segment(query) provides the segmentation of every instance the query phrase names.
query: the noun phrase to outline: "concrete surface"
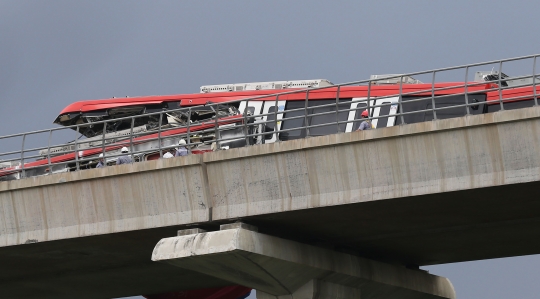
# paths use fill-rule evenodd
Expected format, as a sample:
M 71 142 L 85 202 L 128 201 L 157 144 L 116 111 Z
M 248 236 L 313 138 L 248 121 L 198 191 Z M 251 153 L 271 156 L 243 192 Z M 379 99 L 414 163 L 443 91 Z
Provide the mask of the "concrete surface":
M 309 298 L 337 298 L 346 294 L 352 295 L 356 293 L 356 297 L 379 299 L 402 298 L 455 298 L 455 293 L 452 285 L 448 279 L 432 275 L 420 270 L 411 270 L 401 266 L 387 264 L 331 250 L 279 238 L 240 228 L 161 239 L 153 251 L 152 260 L 166 263 L 182 268 L 198 272 L 237 284 L 247 286 L 270 295 L 277 296 L 291 295 L 296 293 Z M 314 284 L 323 289 L 326 296 L 313 296 L 316 288 Z
M 231 151 L 223 151 L 203 157 L 207 166 L 208 178 L 213 210 L 212 219 L 217 220 L 288 211 L 439 193 L 536 181 L 540 180 L 540 118 L 540 107 L 413 124 L 346 134 L 338 134 L 279 143 L 263 146 L 254 146 Z
M 208 231 L 218 230 L 220 225 L 239 220 L 257 226 L 261 233 L 413 268 L 417 266 L 540 253 L 540 168 L 539 142 L 540 108 L 529 108 L 359 132 L 348 133 L 276 143 L 192 156 L 68 173 L 0 183 L 0 263 L 7 266 L 0 268 L 0 298 L 32 298 L 36 294 L 51 294 L 51 298 L 109 298 L 187 288 L 200 284 L 210 287 L 224 285 L 228 282 L 191 272 L 177 273 L 173 266 L 152 264 L 149 259 L 152 248 L 160 239 L 177 235 L 177 231 L 197 226 Z M 172 279 L 157 279 L 157 273 L 168 273 Z
M 289 295 L 276 296 L 260 291 L 256 291 L 256 299 L 290 299 L 292 298 L 297 299 L 361 299 L 361 293 L 359 288 L 348 287 L 343 285 L 313 279 Z

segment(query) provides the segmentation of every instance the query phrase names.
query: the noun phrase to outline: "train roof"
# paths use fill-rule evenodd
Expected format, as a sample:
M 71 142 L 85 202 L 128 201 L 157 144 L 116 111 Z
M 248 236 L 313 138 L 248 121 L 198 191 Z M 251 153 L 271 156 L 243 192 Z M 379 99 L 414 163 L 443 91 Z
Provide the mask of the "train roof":
M 70 104 L 61 111 L 55 122 L 56 123 L 60 116 L 67 114 L 88 112 L 114 108 L 141 105 L 160 105 L 170 102 L 179 102 L 181 107 L 197 106 L 206 104 L 210 102 L 215 103 L 227 102 L 251 98 L 259 98 L 255 100 L 274 100 L 279 93 L 279 100 L 305 100 L 305 92 L 290 93 L 301 89 L 286 89 L 274 90 L 255 90 L 186 94 L 151 96 L 116 98 L 80 101 Z M 370 97 L 376 97 L 389 96 L 399 94 L 400 88 L 399 84 L 390 84 L 388 85 L 377 85 L 345 86 L 339 87 L 340 97 L 344 98 L 363 97 L 367 97 L 369 92 Z M 402 84 L 401 91 L 403 94 L 412 93 L 419 95 L 431 95 L 432 88 L 444 90 L 435 90 L 435 95 L 451 94 L 464 92 L 464 82 L 443 82 L 445 83 L 425 84 Z M 323 99 L 335 97 L 338 87 L 327 87 L 320 89 L 314 89 L 309 91 L 309 99 Z M 493 84 L 480 84 L 477 82 L 469 82 L 468 92 L 484 90 Z

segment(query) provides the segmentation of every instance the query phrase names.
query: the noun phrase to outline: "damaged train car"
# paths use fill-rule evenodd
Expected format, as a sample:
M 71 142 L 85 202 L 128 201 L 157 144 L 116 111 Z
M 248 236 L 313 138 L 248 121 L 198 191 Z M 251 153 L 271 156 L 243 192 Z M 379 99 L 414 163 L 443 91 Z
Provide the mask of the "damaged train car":
M 368 110 L 373 128 L 382 128 L 397 125 L 463 116 L 469 114 L 480 114 L 498 111 L 504 102 L 504 109 L 513 109 L 535 105 L 540 89 L 531 78 L 515 80 L 502 73 L 499 79 L 497 72 L 479 72 L 474 82 L 445 82 L 425 84 L 411 77 L 403 76 L 399 79 L 388 79 L 383 76 L 372 76 L 371 84 L 335 87 L 328 80 L 308 80 L 244 83 L 202 86 L 200 93 L 178 95 L 116 98 L 75 102 L 63 109 L 53 122 L 77 131 L 82 137 L 72 142 L 41 150 L 36 161 L 14 161 L 0 163 L 0 180 L 10 180 L 95 167 L 99 154 L 104 154 L 108 165 L 114 165 L 122 147 L 128 147 L 135 161 L 159 159 L 165 150 L 172 148 L 182 139 L 187 141 L 190 151 L 195 154 L 216 150 L 355 131 L 361 121 L 361 112 Z M 432 108 L 442 109 L 434 112 Z

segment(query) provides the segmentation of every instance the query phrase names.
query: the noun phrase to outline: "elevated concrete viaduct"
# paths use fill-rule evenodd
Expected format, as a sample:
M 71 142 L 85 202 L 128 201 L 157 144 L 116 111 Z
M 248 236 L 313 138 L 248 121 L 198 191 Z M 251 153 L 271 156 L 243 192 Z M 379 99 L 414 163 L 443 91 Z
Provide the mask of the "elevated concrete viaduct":
M 191 267 L 178 267 L 167 262 L 152 262 L 151 255 L 159 240 L 176 236 L 177 231 L 196 227 L 220 234 L 220 225 L 240 221 L 258 227 L 257 238 L 275 238 L 341 257 L 383 264 L 400 273 L 427 273 L 417 270 L 417 266 L 540 253 L 540 197 L 540 108 L 522 109 L 400 126 L 370 131 L 325 136 L 192 156 L 61 174 L 0 183 L 0 275 L 0 298 L 107 298 L 227 285 L 240 282 L 237 278 L 215 274 Z M 314 277 L 290 288 L 290 292 L 339 289 L 342 294 L 358 295 L 356 287 Z M 428 294 L 450 298 L 450 293 L 438 293 L 442 287 Z M 283 296 L 266 289 L 259 292 L 271 296 Z

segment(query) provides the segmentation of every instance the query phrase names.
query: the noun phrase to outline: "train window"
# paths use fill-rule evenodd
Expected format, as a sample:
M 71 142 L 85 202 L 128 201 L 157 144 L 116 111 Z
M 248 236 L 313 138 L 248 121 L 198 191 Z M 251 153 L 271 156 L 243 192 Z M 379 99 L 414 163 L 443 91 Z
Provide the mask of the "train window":
M 267 121 L 266 126 L 273 131 L 275 126 L 275 121 L 274 123 L 275 118 L 275 114 L 274 114 L 276 106 L 272 106 L 268 108 L 268 113 L 272 113 L 268 115 L 267 116 Z
M 272 113 L 267 116 L 266 121 L 270 121 L 263 125 L 261 131 L 269 134 L 264 135 L 264 139 L 266 140 L 270 140 L 273 138 L 274 134 L 273 134 L 275 126 L 275 121 L 274 123 L 275 118 L 275 114 L 273 114 L 275 111 L 275 106 L 272 106 L 268 108 L 268 112 L 266 113 Z M 273 133 L 268 133 L 268 132 L 272 132 Z
M 335 99 L 332 100 L 312 101 L 308 103 L 311 108 L 308 111 L 309 115 L 318 114 L 328 112 L 334 112 L 325 114 L 308 117 L 308 119 L 310 126 L 316 125 L 327 124 L 329 125 L 310 128 L 309 131 L 309 136 L 320 136 L 338 133 L 335 112 L 336 110 Z M 350 103 L 342 103 L 345 102 L 350 102 L 352 99 L 339 99 L 338 110 L 343 112 L 338 112 L 338 118 L 339 122 L 348 120 L 349 111 L 343 111 L 350 108 Z M 340 132 L 345 132 L 346 123 L 344 123 L 339 125 Z M 323 105 L 331 105 L 326 107 L 317 107 Z
M 530 107 L 534 106 L 534 100 L 532 99 L 530 100 L 526 100 L 511 102 L 503 102 L 504 109 L 506 110 L 510 110 L 524 108 Z M 492 112 L 500 111 L 500 105 L 498 102 L 495 104 L 488 105 L 487 112 L 491 113 Z
M 279 134 L 279 139 L 284 141 L 289 140 L 297 139 L 305 137 L 305 129 L 303 129 L 305 118 L 300 116 L 304 116 L 304 110 L 300 110 L 298 111 L 285 112 L 283 118 L 283 124 L 281 129 L 284 130 L 296 128 L 302 128 L 302 129 L 294 130 L 283 132 Z M 291 110 L 303 108 L 305 107 L 305 101 L 288 101 L 286 105 L 286 111 Z M 294 117 L 298 117 L 299 118 L 290 119 Z
M 407 114 L 403 116 L 405 123 L 415 123 L 433 120 L 433 111 L 428 109 L 432 109 L 432 97 L 403 97 L 402 105 L 404 113 L 405 112 L 421 111 L 422 112 Z M 465 95 L 453 95 L 451 96 L 439 96 L 435 97 L 435 106 L 437 109 L 442 108 L 465 104 Z M 464 106 L 446 109 L 436 110 L 437 119 L 444 119 L 465 116 L 466 114 L 466 109 Z M 468 96 L 469 103 L 476 102 L 483 103 L 475 106 L 470 106 L 469 110 L 472 115 L 484 113 L 486 94 L 472 94 Z M 401 123 L 401 117 L 397 117 L 396 125 Z M 430 110 L 428 111 L 422 111 L 423 110 Z
M 178 101 L 176 102 L 167 102 L 166 104 L 168 109 L 179 109 L 181 107 L 180 104 L 182 102 Z
M 328 124 L 328 125 L 311 128 L 309 130 L 309 136 L 320 136 L 337 133 L 338 129 L 336 121 L 336 110 L 335 99 L 330 100 L 323 100 L 309 101 L 307 111 L 308 115 L 307 119 L 310 126 L 317 125 Z M 303 138 L 306 136 L 306 131 L 303 127 L 305 122 L 305 117 L 299 117 L 300 116 L 305 116 L 303 109 L 298 111 L 287 112 L 284 114 L 282 130 L 297 128 L 299 129 L 281 133 L 280 136 L 280 140 L 289 140 Z M 338 109 L 343 112 L 338 112 L 338 118 L 339 122 L 348 120 L 349 111 L 344 111 L 350 108 L 350 104 L 351 99 L 339 99 Z M 305 108 L 305 101 L 289 101 L 286 106 L 286 111 L 289 110 Z M 339 126 L 341 132 L 345 132 L 346 123 L 344 123 Z M 326 112 L 334 112 L 321 115 L 310 116 L 312 115 L 324 113 Z M 325 107 L 319 107 L 319 106 L 329 105 Z M 298 117 L 295 119 L 289 119 L 293 117 Z

